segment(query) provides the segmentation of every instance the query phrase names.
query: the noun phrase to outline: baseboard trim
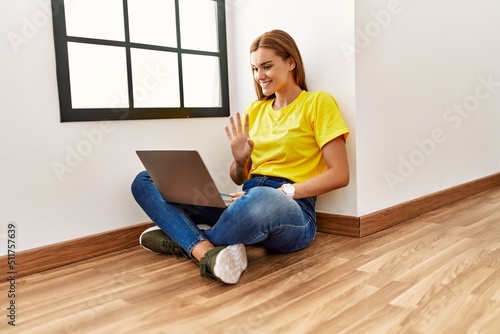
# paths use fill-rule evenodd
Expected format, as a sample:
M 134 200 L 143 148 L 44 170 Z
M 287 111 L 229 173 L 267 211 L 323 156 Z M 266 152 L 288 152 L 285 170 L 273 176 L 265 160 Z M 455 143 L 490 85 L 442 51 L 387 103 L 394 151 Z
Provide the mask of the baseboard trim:
M 359 237 L 360 233 L 360 218 L 356 216 L 351 216 L 334 214 L 322 212 L 316 212 L 318 232 L 350 237 Z
M 480 193 L 492 188 L 500 186 L 500 172 L 493 175 L 476 180 L 450 188 L 400 204 L 389 208 L 360 217 L 360 238 L 377 232 L 405 221 L 412 219 L 421 215 L 435 210 Z
M 15 258 L 16 268 L 16 277 L 22 277 L 82 261 L 132 247 L 138 245 L 138 236 L 147 228 L 155 224 L 149 222 L 98 234 L 80 238 L 59 243 L 28 250 L 17 253 Z M 7 255 L 0 258 L 0 263 L 7 263 Z M 7 272 L 2 272 L 2 276 L 5 275 L 7 276 Z M 1 281 L 5 281 L 4 276 Z
M 318 222 L 318 231 L 320 232 L 352 237 L 364 237 L 413 218 L 495 187 L 500 186 L 500 173 L 454 187 L 360 217 L 340 215 L 321 212 L 317 212 Z M 140 233 L 145 229 L 155 224 L 148 222 L 90 236 L 20 252 L 16 254 L 16 277 L 22 277 L 67 265 L 132 247 L 137 246 Z M 0 263 L 7 263 L 7 255 L 0 257 Z M 6 279 L 8 273 L 2 272 L 2 282 Z
M 318 221 L 318 231 L 352 237 L 363 237 L 380 231 L 403 222 L 469 197 L 480 193 L 489 189 L 500 186 L 500 173 L 492 175 L 447 189 L 425 196 L 391 207 L 359 217 L 353 216 L 345 216 L 320 212 L 317 213 Z

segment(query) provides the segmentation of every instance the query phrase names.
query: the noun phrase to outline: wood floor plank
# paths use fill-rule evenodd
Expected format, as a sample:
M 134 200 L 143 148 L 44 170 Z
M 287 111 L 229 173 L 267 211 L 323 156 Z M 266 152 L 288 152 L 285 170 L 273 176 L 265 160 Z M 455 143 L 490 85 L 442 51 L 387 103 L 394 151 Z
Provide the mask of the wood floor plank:
M 312 310 L 317 318 L 321 313 L 326 317 L 332 315 L 331 300 L 337 298 L 344 298 L 348 293 L 351 297 L 356 293 L 362 296 L 372 293 L 377 289 L 362 284 L 366 278 L 365 274 L 355 271 L 350 272 L 347 276 L 332 279 L 332 272 L 338 269 L 335 267 L 331 267 L 318 276 L 314 277 L 314 280 L 305 285 L 302 277 L 292 285 L 288 284 L 283 286 L 282 289 L 275 289 L 265 296 L 264 300 L 240 317 L 244 319 L 266 319 L 265 323 L 259 325 L 258 330 L 263 332 L 272 333 L 282 326 L 282 322 L 290 322 L 295 318 L 306 314 Z M 210 328 L 211 331 L 218 332 L 227 326 L 231 326 L 231 319 Z M 294 327 L 299 332 L 303 332 L 307 330 L 304 326 Z M 350 301 L 354 298 L 347 297 Z M 233 323 L 231 327 L 235 327 Z
M 467 329 L 469 333 L 494 333 L 498 332 L 500 315 L 500 303 L 497 302 L 493 304 L 485 304 L 490 306 L 481 313 L 477 315 L 477 317 L 470 325 Z M 483 305 L 485 305 L 480 302 L 482 301 L 478 301 Z M 488 303 L 488 301 L 484 302 Z
M 476 289 L 472 291 L 472 294 L 497 302 L 500 304 L 500 269 L 497 269 L 487 278 L 480 284 L 478 285 Z
M 315 328 L 312 331 L 316 333 L 337 333 L 343 331 L 348 331 L 367 319 L 373 314 L 389 303 L 389 301 L 399 294 L 407 289 L 409 285 L 406 283 L 391 281 L 384 287 L 380 288 L 375 292 L 370 295 L 365 297 L 334 317 L 323 322 L 323 321 Z
M 393 280 L 397 277 L 404 274 L 423 263 L 436 254 L 456 244 L 460 239 L 451 237 L 451 236 L 441 232 L 436 233 L 429 233 L 426 238 L 413 240 L 400 247 L 386 253 L 363 266 L 357 269 L 372 274 L 369 283 L 378 286 L 382 286 L 389 280 Z
M 469 293 L 475 286 L 476 275 L 464 275 L 464 278 L 458 278 L 441 287 L 435 288 L 426 298 L 421 301 L 416 309 L 408 316 L 406 326 L 402 329 L 411 328 L 420 332 L 430 332 L 434 328 L 438 328 L 444 332 L 454 333 L 457 327 L 469 327 L 477 317 L 477 315 L 473 316 L 471 320 L 468 317 L 468 311 L 473 313 L 472 302 L 476 298 Z M 484 276 L 488 274 L 489 269 L 480 269 L 480 276 Z M 483 303 L 484 308 L 489 308 Z
M 399 236 L 395 237 L 393 229 L 384 230 L 374 235 L 363 238 L 354 248 L 342 250 L 342 256 L 346 257 L 358 255 L 361 252 L 375 257 L 383 255 L 400 247 L 404 247 L 409 243 L 415 240 L 419 240 L 431 233 L 435 233 L 442 230 L 441 226 L 434 224 L 425 222 L 423 223 L 419 219 L 418 223 L 409 222 L 400 224 L 397 232 Z
M 388 334 L 397 334 L 404 333 L 402 329 L 401 324 L 408 316 L 411 312 L 411 310 L 391 305 L 383 305 L 380 309 L 362 321 L 358 322 L 353 326 L 341 330 L 339 333 L 356 334 L 372 333 L 374 332 Z M 409 334 L 409 331 L 405 332 Z

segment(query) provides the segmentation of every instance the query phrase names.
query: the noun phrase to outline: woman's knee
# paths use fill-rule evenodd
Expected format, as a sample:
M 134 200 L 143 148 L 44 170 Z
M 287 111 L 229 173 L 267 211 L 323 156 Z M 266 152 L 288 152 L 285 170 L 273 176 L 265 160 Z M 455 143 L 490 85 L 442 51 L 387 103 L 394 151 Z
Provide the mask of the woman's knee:
M 136 199 L 138 195 L 143 192 L 144 184 L 145 186 L 146 182 L 151 182 L 150 176 L 149 175 L 146 171 L 142 171 L 135 177 L 132 183 L 131 188 L 132 194 Z
M 269 187 L 257 187 L 251 189 L 246 196 L 247 196 L 247 202 L 246 204 L 249 211 L 256 216 L 263 216 L 267 217 L 277 215 L 292 214 L 296 211 L 298 215 L 301 211 L 301 210 L 297 203 L 276 189 Z
M 263 186 L 265 187 L 257 187 L 253 188 L 248 192 L 248 196 L 250 196 L 252 201 L 258 204 L 262 204 L 269 205 L 274 203 L 278 203 L 282 205 L 287 205 L 285 204 L 293 205 L 294 201 L 290 201 L 290 199 L 285 194 L 274 188 Z

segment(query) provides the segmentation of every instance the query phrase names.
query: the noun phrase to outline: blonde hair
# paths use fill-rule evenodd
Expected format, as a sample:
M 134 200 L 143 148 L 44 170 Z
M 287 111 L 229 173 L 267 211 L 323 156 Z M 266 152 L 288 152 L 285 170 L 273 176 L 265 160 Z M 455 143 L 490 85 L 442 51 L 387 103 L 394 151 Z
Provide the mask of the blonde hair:
M 303 90 L 307 90 L 304 66 L 300 52 L 293 38 L 287 33 L 281 30 L 273 30 L 263 34 L 255 39 L 251 45 L 250 49 L 250 53 L 257 51 L 260 48 L 267 48 L 275 51 L 276 55 L 280 57 L 284 60 L 293 59 L 295 63 L 295 67 L 293 71 L 293 77 L 298 86 Z M 263 100 L 275 98 L 275 93 L 269 96 L 265 96 L 260 85 L 255 80 L 254 82 L 255 90 L 258 98 Z

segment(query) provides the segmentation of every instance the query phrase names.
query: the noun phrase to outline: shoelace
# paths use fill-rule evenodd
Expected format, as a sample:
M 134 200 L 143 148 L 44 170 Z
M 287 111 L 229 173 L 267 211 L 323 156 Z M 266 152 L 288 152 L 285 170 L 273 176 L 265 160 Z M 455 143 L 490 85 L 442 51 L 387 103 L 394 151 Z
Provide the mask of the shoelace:
M 206 259 L 204 258 L 202 258 L 199 264 L 200 268 L 200 273 L 202 277 L 208 277 L 212 279 L 216 279 L 216 278 L 211 272 L 208 264 Z
M 164 245 L 164 249 L 167 249 L 173 256 L 178 257 L 189 257 L 188 255 L 181 246 L 177 244 L 172 240 L 168 238 L 167 238 L 163 240 Z

